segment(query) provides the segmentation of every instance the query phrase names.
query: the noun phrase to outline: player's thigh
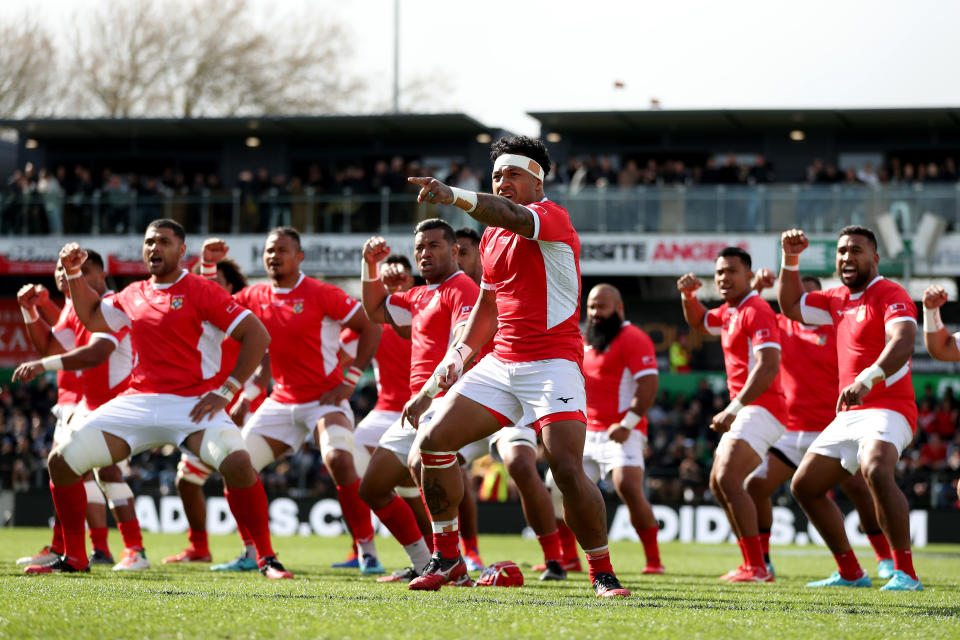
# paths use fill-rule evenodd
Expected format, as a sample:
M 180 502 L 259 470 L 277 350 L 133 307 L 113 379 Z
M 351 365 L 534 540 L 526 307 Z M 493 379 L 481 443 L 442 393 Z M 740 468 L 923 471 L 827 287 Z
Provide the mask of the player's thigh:
M 645 500 L 643 489 L 644 471 L 643 467 L 635 466 L 622 466 L 612 469 L 611 476 L 615 490 L 624 502 L 628 502 L 634 500 Z
M 742 482 L 761 462 L 761 458 L 751 443 L 745 440 L 733 437 L 727 438 L 731 434 L 727 433 L 720 441 L 727 440 L 725 446 L 718 447 L 714 465 L 717 479 L 724 483 L 730 488 L 734 485 Z
M 411 479 L 409 470 L 400 460 L 394 452 L 383 448 L 377 448 L 372 455 L 366 472 L 361 481 L 360 490 L 362 496 L 381 496 L 390 494 L 396 485 L 409 486 Z
M 586 438 L 586 423 L 576 420 L 561 420 L 549 424 L 543 427 L 540 433 L 544 446 L 544 452 L 550 466 L 559 477 L 561 470 L 569 472 L 575 467 L 583 468 L 583 459 L 584 445 Z
M 794 475 L 791 486 L 794 495 L 800 498 L 811 496 L 821 495 L 846 481 L 852 475 L 845 469 L 840 457 L 832 457 L 812 451 L 808 451 Z
M 747 480 L 748 491 L 754 496 L 768 496 L 773 494 L 781 485 L 792 477 L 796 469 L 782 460 L 771 448 L 764 460 L 749 476 Z

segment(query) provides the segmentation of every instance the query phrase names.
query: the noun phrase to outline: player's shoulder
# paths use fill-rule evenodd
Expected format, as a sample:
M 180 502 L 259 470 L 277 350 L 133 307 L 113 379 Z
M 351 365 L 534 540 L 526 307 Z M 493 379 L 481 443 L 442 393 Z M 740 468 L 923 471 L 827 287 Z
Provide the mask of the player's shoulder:
M 537 211 L 539 213 L 545 213 L 553 215 L 562 215 L 569 218 L 569 212 L 561 205 L 548 199 L 544 199 L 544 200 L 526 205 L 527 208 Z
M 895 297 L 909 297 L 909 294 L 903 286 L 891 280 L 880 277 L 877 281 L 872 284 L 870 288 L 875 288 L 875 292 L 884 298 Z
M 648 334 L 639 327 L 626 320 L 623 325 L 620 333 L 627 339 L 635 343 L 638 342 L 643 342 L 645 343 L 651 340 Z
M 459 271 L 454 274 L 446 281 L 441 286 L 441 290 L 456 290 L 475 293 L 479 291 L 479 287 L 476 282 L 462 271 Z

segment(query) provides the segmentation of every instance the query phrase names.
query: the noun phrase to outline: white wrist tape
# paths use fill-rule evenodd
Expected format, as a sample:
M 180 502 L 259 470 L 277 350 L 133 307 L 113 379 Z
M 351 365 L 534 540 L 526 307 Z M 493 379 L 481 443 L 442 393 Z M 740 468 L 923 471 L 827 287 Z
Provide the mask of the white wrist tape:
M 738 414 L 745 406 L 740 402 L 738 398 L 733 398 L 724 410 L 727 413 L 734 416 Z
M 262 389 L 251 380 L 244 385 L 243 392 L 243 398 L 251 403 L 258 398 L 262 393 Z
M 932 309 L 924 307 L 923 313 L 924 325 L 924 333 L 936 333 L 943 329 L 944 325 L 941 318 L 939 307 Z
M 361 259 L 361 278 L 362 282 L 372 282 L 380 280 L 379 271 L 379 263 L 372 265 L 365 260 Z M 371 269 L 374 273 L 370 273 Z
M 26 324 L 30 324 L 35 322 L 39 320 L 39 315 L 35 307 L 25 307 L 21 306 L 20 308 Z
M 62 355 L 55 355 L 42 358 L 40 361 L 45 371 L 58 371 L 63 370 Z
M 211 263 L 201 262 L 201 273 L 202 277 L 207 278 L 215 278 L 217 274 L 217 267 L 216 263 Z
M 782 256 L 781 268 L 785 270 L 794 271 L 799 271 L 799 254 L 790 254 L 784 253 Z
M 447 353 L 435 369 L 434 376 L 439 379 L 446 378 L 451 365 L 453 366 L 451 374 L 454 378 L 458 378 L 462 374 L 465 362 L 472 352 L 471 348 L 463 342 L 457 342 Z
M 356 386 L 363 374 L 363 370 L 352 365 L 344 375 L 344 383 L 352 386 Z
M 868 390 L 872 388 L 876 381 L 885 379 L 885 374 L 882 368 L 875 363 L 861 372 L 856 376 L 855 381 L 864 385 Z
M 620 421 L 620 425 L 622 428 L 631 429 L 635 428 L 640 422 L 643 418 L 632 410 L 627 412 L 623 419 Z
M 69 280 L 77 279 L 82 277 L 82 272 L 79 268 L 78 270 L 71 272 L 67 271 L 66 279 Z
M 476 192 L 466 190 L 455 187 L 450 187 L 453 193 L 454 201 L 452 205 L 462 209 L 469 214 L 476 209 L 478 201 L 478 196 Z
M 426 384 L 423 388 L 423 391 L 428 397 L 433 398 L 441 391 L 439 384 L 438 375 L 434 374 L 435 375 L 431 375 Z
M 226 379 L 225 383 L 230 385 L 237 391 L 241 390 L 243 386 L 237 379 L 232 376 L 230 376 Z
M 228 404 L 233 401 L 236 391 L 225 382 L 224 384 L 217 389 L 212 391 L 212 393 L 221 397 L 227 400 Z

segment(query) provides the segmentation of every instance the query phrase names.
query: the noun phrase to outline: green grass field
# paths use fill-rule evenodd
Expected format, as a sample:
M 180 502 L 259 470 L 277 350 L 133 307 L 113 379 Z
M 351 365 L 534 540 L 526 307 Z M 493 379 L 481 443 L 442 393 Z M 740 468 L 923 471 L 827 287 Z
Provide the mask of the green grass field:
M 14 564 L 16 557 L 32 554 L 50 539 L 47 531 L 39 529 L 1 529 L 0 538 L 0 637 L 125 638 L 129 637 L 210 638 L 285 637 L 306 638 L 487 638 L 491 637 L 606 638 L 644 637 L 765 638 L 960 638 L 960 546 L 935 545 L 916 553 L 916 566 L 926 589 L 923 593 L 888 593 L 875 589 L 804 589 L 805 582 L 827 576 L 835 567 L 826 550 L 810 547 L 773 549 L 778 578 L 775 584 L 728 585 L 715 578 L 740 562 L 736 546 L 667 544 L 661 550 L 668 573 L 663 576 L 640 576 L 644 558 L 639 543 L 613 543 L 613 561 L 624 584 L 634 591 L 630 599 L 610 601 L 594 597 L 584 574 L 573 574 L 567 582 L 543 584 L 528 568 L 541 559 L 537 542 L 513 536 L 481 536 L 481 553 L 487 562 L 510 559 L 524 567 L 528 583 L 522 588 L 443 588 L 439 593 L 409 592 L 403 584 L 379 584 L 355 570 L 332 570 L 328 564 L 342 559 L 348 548 L 347 538 L 292 537 L 274 539 L 280 558 L 297 576 L 293 581 L 269 581 L 256 574 L 225 574 L 208 571 L 209 565 L 163 566 L 160 559 L 183 548 L 185 536 L 144 534 L 152 570 L 123 576 L 101 566 L 84 576 L 24 576 Z M 235 536 L 214 536 L 210 543 L 216 561 L 230 560 L 239 546 Z M 387 569 L 400 568 L 406 556 L 392 539 L 377 540 Z M 872 552 L 858 549 L 863 565 L 876 575 Z M 118 533 L 111 531 L 113 552 L 120 552 Z

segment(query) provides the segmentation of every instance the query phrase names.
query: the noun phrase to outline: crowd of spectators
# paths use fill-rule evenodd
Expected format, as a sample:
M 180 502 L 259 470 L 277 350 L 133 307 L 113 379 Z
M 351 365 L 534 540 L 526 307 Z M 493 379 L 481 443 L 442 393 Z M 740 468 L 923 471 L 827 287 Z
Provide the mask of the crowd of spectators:
M 648 413 L 647 488 L 652 502 L 668 504 L 695 504 L 712 503 L 707 480 L 719 436 L 709 429 L 710 418 L 729 402 L 725 391 L 715 392 L 705 377 L 692 395 L 662 391 Z M 960 472 L 960 402 L 948 388 L 939 399 L 930 387 L 919 400 L 920 414 L 916 440 L 901 458 L 897 472 L 901 486 L 913 507 L 960 508 L 957 499 L 957 482 Z M 43 490 L 48 484 L 45 462 L 52 441 L 54 421 L 50 411 L 56 400 L 55 387 L 44 377 L 35 385 L 0 386 L 0 489 L 18 491 Z M 317 450 L 308 445 L 295 455 L 270 466 L 263 473 L 264 486 L 271 495 L 289 495 L 295 497 L 333 497 L 336 490 Z M 150 491 L 173 495 L 179 450 L 171 445 L 135 456 L 131 462 L 128 479 L 135 492 Z M 352 400 L 358 419 L 375 404 L 375 387 L 371 384 L 360 387 Z M 785 486 L 774 498 L 784 506 L 792 501 Z M 208 491 L 218 493 L 217 479 L 212 479 Z M 613 487 L 603 487 L 612 494 Z

